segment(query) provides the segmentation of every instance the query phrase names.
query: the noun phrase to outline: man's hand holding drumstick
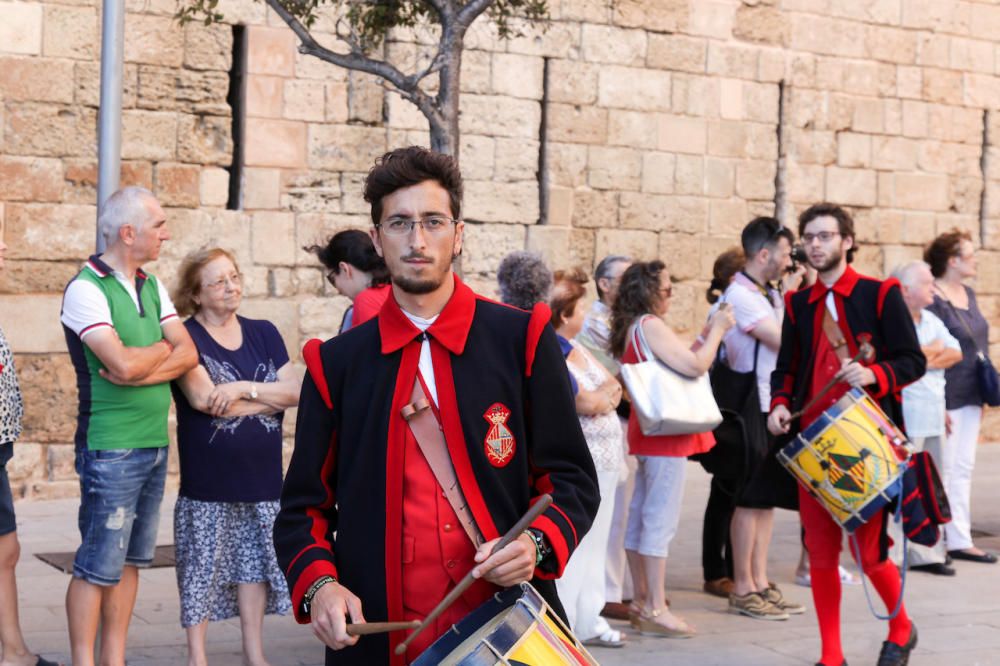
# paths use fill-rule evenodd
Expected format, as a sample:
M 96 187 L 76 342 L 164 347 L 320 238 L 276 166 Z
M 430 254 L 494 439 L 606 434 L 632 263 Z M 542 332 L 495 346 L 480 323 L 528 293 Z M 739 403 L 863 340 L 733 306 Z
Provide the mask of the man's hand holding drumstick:
M 876 383 L 877 379 L 873 371 L 867 366 L 861 363 L 861 359 L 868 360 L 874 358 L 874 350 L 866 336 L 863 334 L 859 336 L 859 351 L 853 359 L 845 359 L 841 368 L 827 385 L 801 410 L 795 414 L 790 413 L 789 409 L 783 404 L 779 404 L 773 409 L 768 417 L 767 426 L 772 435 L 777 436 L 788 433 L 792 420 L 798 417 L 820 398 L 824 395 L 838 382 L 845 382 L 853 388 L 858 388 Z
M 354 645 L 360 638 L 356 635 L 349 635 L 347 631 L 347 615 L 355 623 L 365 622 L 359 598 L 338 582 L 331 582 L 318 589 L 311 603 L 311 624 L 314 634 L 325 644 L 335 650 Z
M 499 538 L 486 542 L 479 547 L 474 560 L 480 564 L 473 569 L 473 577 L 481 578 L 500 587 L 506 588 L 531 580 L 536 564 L 536 548 L 532 538 L 522 533 L 518 538 L 491 556 L 492 550 L 500 540 Z

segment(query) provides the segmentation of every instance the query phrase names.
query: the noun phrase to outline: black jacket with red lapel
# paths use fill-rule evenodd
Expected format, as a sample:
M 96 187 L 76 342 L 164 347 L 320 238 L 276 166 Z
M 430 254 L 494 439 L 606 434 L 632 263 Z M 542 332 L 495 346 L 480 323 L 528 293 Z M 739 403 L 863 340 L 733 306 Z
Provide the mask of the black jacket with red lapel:
M 903 299 L 898 280 L 892 279 L 882 281 L 862 275 L 849 266 L 832 288 L 838 314 L 838 325 L 847 343 L 852 359 L 857 353 L 859 336 L 868 335 L 875 350 L 875 358 L 868 363 L 878 382 L 866 389 L 898 427 L 904 428 L 900 397 L 902 387 L 919 379 L 925 372 L 926 360 L 920 348 L 914 324 Z M 771 378 L 772 408 L 783 403 L 794 413 L 805 405 L 814 367 L 818 337 L 824 334 L 822 327 L 827 289 L 818 280 L 813 287 L 786 294 L 781 343 L 776 365 Z
M 302 623 L 301 601 L 310 584 L 323 574 L 332 574 L 361 599 L 367 621 L 401 620 L 402 454 L 404 422 L 398 411 L 409 399 L 418 360 L 420 333 L 390 296 L 377 318 L 324 343 L 308 342 L 303 353 L 309 368 L 300 397 L 293 455 L 286 477 L 273 537 L 278 560 L 287 578 L 297 619 Z M 566 366 L 544 304 L 529 313 L 478 297 L 456 277 L 455 293 L 427 333 L 430 338 L 443 428 L 458 478 L 481 531 L 488 540 L 502 535 L 526 512 L 535 497 L 548 492 L 554 503 L 535 523 L 554 547 L 554 556 L 538 570 L 532 584 L 561 612 L 553 584 L 591 523 L 600 502 L 595 469 L 576 414 Z M 403 664 L 389 652 L 405 635 L 397 634 L 364 637 L 353 648 L 327 652 L 327 664 Z M 513 453 L 502 467 L 490 462 L 485 449 L 491 424 L 483 415 L 498 402 L 511 411 L 506 424 L 515 442 Z

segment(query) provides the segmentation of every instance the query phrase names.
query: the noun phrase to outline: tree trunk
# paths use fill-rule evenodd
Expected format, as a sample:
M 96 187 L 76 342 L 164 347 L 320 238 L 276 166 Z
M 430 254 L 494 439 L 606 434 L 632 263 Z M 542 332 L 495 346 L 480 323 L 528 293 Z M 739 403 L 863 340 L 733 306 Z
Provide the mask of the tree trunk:
M 437 98 L 439 118 L 428 118 L 430 131 L 431 148 L 436 151 L 451 155 L 458 161 L 460 156 L 460 141 L 459 116 L 461 63 L 463 44 L 462 39 L 455 39 L 451 45 L 444 64 L 439 73 L 439 91 Z

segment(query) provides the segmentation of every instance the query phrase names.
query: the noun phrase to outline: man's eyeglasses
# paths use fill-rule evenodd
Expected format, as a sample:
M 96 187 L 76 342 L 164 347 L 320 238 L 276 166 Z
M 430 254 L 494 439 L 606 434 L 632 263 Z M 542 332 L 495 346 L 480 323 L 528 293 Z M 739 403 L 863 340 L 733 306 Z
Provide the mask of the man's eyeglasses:
M 812 233 L 806 233 L 802 234 L 802 240 L 805 245 L 810 245 L 814 241 L 818 239 L 820 242 L 824 243 L 828 242 L 837 236 L 841 235 L 839 231 L 822 231 L 824 232 Z
M 449 228 L 452 223 L 457 223 L 457 220 L 441 215 L 432 215 L 421 219 L 407 218 L 401 217 L 391 218 L 377 225 L 388 235 L 400 236 L 409 235 L 417 224 L 428 234 L 440 234 Z
M 224 289 L 227 283 L 231 283 L 235 287 L 240 287 L 242 283 L 243 275 L 238 273 L 236 273 L 221 278 L 210 283 L 203 284 L 202 287 L 208 290 L 215 291 L 219 291 Z

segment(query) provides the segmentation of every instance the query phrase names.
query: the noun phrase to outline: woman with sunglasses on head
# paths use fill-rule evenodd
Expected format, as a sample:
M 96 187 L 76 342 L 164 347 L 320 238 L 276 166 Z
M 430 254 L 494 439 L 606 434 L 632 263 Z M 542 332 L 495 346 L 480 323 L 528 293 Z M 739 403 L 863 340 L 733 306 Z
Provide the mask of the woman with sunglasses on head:
M 184 323 L 197 348 L 200 364 L 171 384 L 177 408 L 177 439 L 182 481 L 173 519 L 182 625 L 187 631 L 189 666 L 206 665 L 205 642 L 208 622 L 240 616 L 244 663 L 257 666 L 266 664 L 262 643 L 262 624 L 265 613 L 288 613 L 291 607 L 286 581 L 278 565 L 273 544 L 272 531 L 282 484 L 282 422 L 284 410 L 297 405 L 301 382 L 291 364 L 281 336 L 272 322 L 239 317 L 243 283 L 234 255 L 221 248 L 199 250 L 185 257 L 173 299 L 180 316 L 191 315 Z
M 695 630 L 667 607 L 664 584 L 668 549 L 678 525 L 687 457 L 711 449 L 715 442 L 712 432 L 685 435 L 647 436 L 642 433 L 634 409 L 629 420 L 627 439 L 630 453 L 637 456 L 638 469 L 626 527 L 625 547 L 635 589 L 631 620 L 643 634 L 682 638 L 694 636 Z M 638 326 L 654 356 L 677 372 L 690 377 L 699 377 L 708 371 L 725 333 L 735 322 L 728 307 L 720 308 L 710 319 L 702 344 L 690 347 L 662 319 L 668 312 L 672 290 L 669 273 L 662 261 L 636 262 L 623 273 L 617 297 L 612 307 L 610 351 L 623 364 L 633 364 L 641 361 L 639 351 L 635 347 L 633 331 Z
M 963 357 L 959 363 L 945 370 L 945 391 L 948 426 L 947 440 L 943 452 L 943 478 L 952 512 L 952 521 L 943 526 L 948 554 L 955 559 L 991 564 L 997 562 L 997 555 L 974 546 L 971 532 L 970 491 L 984 403 L 977 374 L 978 351 L 987 352 L 989 343 L 989 325 L 979 309 L 974 290 L 963 283 L 976 277 L 977 269 L 975 246 L 969 233 L 954 229 L 938 236 L 925 250 L 924 259 L 930 266 L 934 277 L 935 297 L 928 309 L 945 323 L 949 331 L 960 343 Z
M 388 270 L 383 259 L 376 252 L 372 239 L 368 233 L 354 228 L 333 234 L 325 246 L 313 245 L 303 249 L 316 255 L 325 268 L 326 279 L 339 293 L 352 301 L 352 305 L 344 312 L 339 334 L 375 317 L 390 292 Z

